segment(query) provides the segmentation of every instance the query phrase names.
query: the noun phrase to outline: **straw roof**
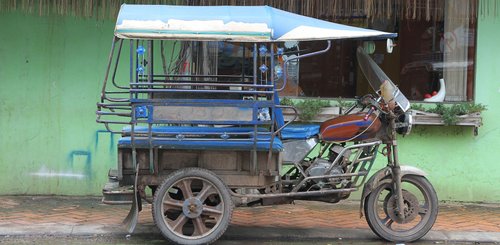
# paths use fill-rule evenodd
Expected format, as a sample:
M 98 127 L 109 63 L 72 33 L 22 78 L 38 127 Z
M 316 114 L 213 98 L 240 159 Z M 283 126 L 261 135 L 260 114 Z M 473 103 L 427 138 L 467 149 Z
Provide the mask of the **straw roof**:
M 21 11 L 28 14 L 36 14 L 41 16 L 52 15 L 75 16 L 79 17 L 103 19 L 115 19 L 121 3 L 138 4 L 160 4 L 183 5 L 267 5 L 308 16 L 330 20 L 360 18 L 368 20 L 401 18 L 411 20 L 439 21 L 443 19 L 443 11 L 439 11 L 444 7 L 444 2 L 453 0 L 1 0 L 0 5 L 0 12 Z M 467 18 L 476 19 L 478 15 L 487 16 L 497 16 L 500 5 L 499 0 L 468 0 L 470 5 L 466 14 L 460 9 L 455 10 L 457 14 Z

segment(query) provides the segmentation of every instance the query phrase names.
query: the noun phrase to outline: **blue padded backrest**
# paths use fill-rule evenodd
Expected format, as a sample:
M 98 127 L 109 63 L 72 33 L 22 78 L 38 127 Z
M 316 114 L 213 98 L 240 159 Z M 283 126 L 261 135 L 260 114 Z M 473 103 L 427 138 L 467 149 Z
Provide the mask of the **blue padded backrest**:
M 278 128 L 281 128 L 285 123 L 283 113 L 281 108 L 275 108 L 275 118 Z M 280 101 L 279 96 L 277 91 L 275 91 L 274 94 L 274 101 L 275 105 L 280 105 Z

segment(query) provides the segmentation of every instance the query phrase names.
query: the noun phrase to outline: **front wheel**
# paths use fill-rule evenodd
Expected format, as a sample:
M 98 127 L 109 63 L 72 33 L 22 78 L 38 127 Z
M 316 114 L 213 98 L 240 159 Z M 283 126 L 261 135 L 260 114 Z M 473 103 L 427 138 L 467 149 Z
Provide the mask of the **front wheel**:
M 399 216 L 397 210 L 397 200 L 395 195 L 393 195 L 393 187 L 392 183 L 385 183 L 376 188 L 365 200 L 364 211 L 366 219 L 372 231 L 380 237 L 386 240 L 396 242 L 411 242 L 419 239 L 425 235 L 432 227 L 436 220 L 438 212 L 438 199 L 435 191 L 431 184 L 425 177 L 413 175 L 406 175 L 402 177 L 402 190 L 404 201 L 404 218 Z
M 226 185 L 213 173 L 207 170 L 199 168 L 187 168 L 176 171 L 169 175 L 156 191 L 154 196 L 152 209 L 154 221 L 164 237 L 176 244 L 208 244 L 214 242 L 224 233 L 230 222 L 233 206 L 229 191 Z

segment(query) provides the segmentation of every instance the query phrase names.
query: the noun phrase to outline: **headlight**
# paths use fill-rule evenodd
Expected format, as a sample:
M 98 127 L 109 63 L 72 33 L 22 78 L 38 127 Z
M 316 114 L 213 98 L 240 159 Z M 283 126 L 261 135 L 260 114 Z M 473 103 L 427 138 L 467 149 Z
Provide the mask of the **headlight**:
M 399 134 L 404 135 L 408 135 L 411 131 L 412 126 L 413 122 L 413 119 L 410 111 L 408 111 L 405 113 L 400 115 L 397 120 L 396 125 L 396 132 Z

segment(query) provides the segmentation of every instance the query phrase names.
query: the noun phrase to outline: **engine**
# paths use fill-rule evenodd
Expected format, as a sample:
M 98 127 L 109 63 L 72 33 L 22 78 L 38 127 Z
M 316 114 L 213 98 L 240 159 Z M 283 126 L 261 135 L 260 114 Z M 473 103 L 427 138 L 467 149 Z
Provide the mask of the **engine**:
M 314 161 L 306 170 L 306 174 L 309 176 L 314 176 L 331 175 L 340 174 L 344 173 L 341 166 L 338 165 L 334 166 L 329 172 L 328 170 L 332 164 L 328 159 L 317 158 Z M 316 179 L 313 181 L 317 183 L 322 181 L 325 181 L 320 179 Z
M 345 173 L 345 167 L 348 163 L 348 160 L 351 153 L 349 150 L 345 151 L 342 156 L 337 159 L 339 160 L 335 161 L 344 148 L 343 146 L 339 145 L 335 145 L 330 148 L 330 151 L 328 159 L 320 158 L 316 158 L 307 168 L 305 172 L 307 176 L 316 176 L 333 175 L 337 175 Z M 318 184 L 323 183 L 329 183 L 335 185 L 340 183 L 342 179 L 336 178 L 325 179 L 314 179 L 313 181 Z M 332 168 L 332 163 L 334 165 Z
M 329 190 L 349 187 L 352 178 L 345 176 L 339 177 L 348 171 L 351 171 L 349 166 L 352 164 L 350 160 L 351 152 L 350 150 L 345 150 L 344 144 L 333 144 L 328 149 L 328 154 L 321 154 L 322 157 L 314 158 L 308 161 L 302 162 L 302 166 L 306 177 L 318 177 L 309 180 L 306 185 L 302 186 L 300 190 L 303 191 L 308 191 Z M 311 196 L 306 196 L 299 199 L 310 200 L 334 203 L 349 197 L 350 192 L 340 192 L 338 193 L 332 193 L 327 195 Z M 293 188 L 293 184 L 289 187 Z

